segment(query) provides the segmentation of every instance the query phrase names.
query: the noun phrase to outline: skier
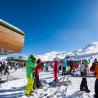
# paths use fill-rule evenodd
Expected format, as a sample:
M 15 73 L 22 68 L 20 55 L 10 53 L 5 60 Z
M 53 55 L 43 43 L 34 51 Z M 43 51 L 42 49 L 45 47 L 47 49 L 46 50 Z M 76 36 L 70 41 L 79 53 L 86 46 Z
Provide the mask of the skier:
M 37 65 L 36 57 L 34 55 L 30 55 L 30 57 L 28 57 L 27 64 L 26 63 L 26 68 L 27 80 L 27 84 L 25 92 L 26 95 L 29 96 L 33 90 L 34 82 L 34 70 Z
M 54 73 L 54 81 L 57 82 L 58 82 L 58 63 L 56 59 L 54 61 L 54 67 L 53 65 Z
M 80 67 L 81 77 L 82 75 L 82 80 L 80 86 L 80 91 L 86 91 L 88 93 L 91 91 L 88 89 L 87 82 L 87 73 L 89 72 L 87 63 L 84 61 L 86 60 L 82 60 Z
M 4 76 L 5 75 L 7 75 L 5 74 L 9 75 L 9 65 L 5 64 Z
M 95 86 L 95 91 L 94 98 L 98 98 L 98 62 L 96 58 L 92 64 L 91 69 L 90 67 L 90 71 L 95 72 L 96 77 Z
M 3 68 L 3 64 L 1 62 L 0 67 L 0 72 L 2 75 Z
M 40 59 L 37 60 L 37 65 L 35 69 L 35 87 L 37 88 L 41 88 L 42 86 L 41 80 L 39 80 L 39 74 L 41 70 L 42 64 Z
M 63 60 L 62 63 L 62 67 L 63 71 L 62 69 L 62 75 L 66 75 L 66 72 L 67 60 Z
M 78 62 L 77 61 L 73 61 L 73 72 L 75 73 L 77 70 L 78 66 Z
M 62 69 L 62 63 L 60 59 L 58 59 L 58 72 L 59 74 Z
M 49 63 L 47 61 L 45 64 L 45 71 L 48 72 L 48 67 Z

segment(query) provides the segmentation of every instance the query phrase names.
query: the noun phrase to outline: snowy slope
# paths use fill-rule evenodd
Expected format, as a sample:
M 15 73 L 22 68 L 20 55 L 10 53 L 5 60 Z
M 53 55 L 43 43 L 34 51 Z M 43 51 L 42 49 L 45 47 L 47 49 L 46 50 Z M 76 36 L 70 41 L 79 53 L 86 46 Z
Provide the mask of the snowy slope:
M 9 74 L 13 77 L 17 79 L 11 80 L 9 78 L 9 81 L 4 83 L 0 85 L 0 98 L 27 98 L 24 93 L 25 87 L 27 82 L 25 74 L 25 69 L 18 69 L 16 72 Z M 84 92 L 80 92 L 79 90 L 79 86 L 81 81 L 81 77 L 69 77 L 69 80 L 71 80 L 72 84 L 68 86 L 69 87 L 62 85 L 61 87 L 53 97 L 50 98 L 94 98 L 92 97 L 94 93 L 94 86 L 95 78 L 92 77 L 88 78 L 88 86 L 91 92 L 88 94 Z M 34 92 L 38 92 L 33 94 L 35 95 L 28 97 L 31 98 L 47 98 L 46 96 L 50 96 L 52 94 L 58 89 L 58 87 L 52 88 L 53 87 L 47 88 L 49 86 L 45 85 L 44 85 L 43 89 L 38 89 Z M 53 72 L 50 68 L 49 72 L 41 72 L 40 77 L 40 79 L 45 80 L 49 83 L 51 81 L 53 81 Z M 59 79 L 63 76 L 59 75 Z M 45 96 L 43 95 L 47 95 Z M 65 79 L 66 81 L 66 78 Z M 67 88 L 67 91 L 66 89 Z
M 71 57 L 72 56 L 73 57 L 77 57 L 78 59 L 78 56 L 82 58 L 83 57 L 91 55 L 89 54 L 94 55 L 98 55 L 98 41 L 97 41 L 95 42 L 94 42 L 90 44 L 89 44 L 82 49 L 79 49 L 75 51 L 70 52 L 66 53 L 68 52 L 61 52 L 53 51 L 42 55 L 38 55 L 39 58 L 43 60 L 41 61 L 53 61 L 55 57 L 56 58 L 63 59 L 68 56 Z
M 44 61 L 53 61 L 55 57 L 56 58 L 61 58 L 61 59 L 65 58 L 66 54 L 66 52 L 61 52 L 53 51 L 48 53 L 47 53 L 43 55 L 38 55 L 38 58 L 41 58 L 43 62 Z
M 94 42 L 86 46 L 83 50 L 85 53 L 98 53 L 98 41 L 96 42 Z

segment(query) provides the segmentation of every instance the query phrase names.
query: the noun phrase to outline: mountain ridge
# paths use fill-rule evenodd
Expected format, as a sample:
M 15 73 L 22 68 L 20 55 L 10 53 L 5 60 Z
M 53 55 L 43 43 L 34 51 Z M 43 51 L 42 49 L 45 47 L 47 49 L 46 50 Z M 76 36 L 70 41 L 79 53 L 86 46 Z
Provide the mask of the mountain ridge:
M 93 54 L 91 55 L 96 54 L 98 53 L 98 41 L 95 42 L 91 43 L 85 46 L 84 48 L 80 49 L 70 52 L 62 52 L 54 51 L 46 53 L 42 55 L 38 55 L 38 59 L 39 58 L 43 61 L 53 61 L 55 58 L 64 59 L 64 58 L 69 56 L 70 57 L 78 56 L 85 55 Z

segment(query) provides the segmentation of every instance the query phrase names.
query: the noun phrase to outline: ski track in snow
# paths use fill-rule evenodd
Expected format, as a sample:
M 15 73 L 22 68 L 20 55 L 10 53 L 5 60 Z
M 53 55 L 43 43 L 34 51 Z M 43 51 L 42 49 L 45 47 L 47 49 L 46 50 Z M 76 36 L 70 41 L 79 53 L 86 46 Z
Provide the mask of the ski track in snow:
M 7 82 L 0 84 L 0 98 L 93 98 L 94 91 L 94 87 L 95 79 L 96 78 L 90 77 L 87 78 L 88 84 L 88 88 L 89 88 L 91 92 L 89 94 L 84 92 L 80 92 L 79 89 L 81 81 L 81 77 L 69 77 L 69 81 L 70 79 L 72 83 L 68 87 L 66 86 L 62 85 L 61 86 L 59 90 L 54 96 L 50 97 L 47 96 L 51 96 L 58 88 L 58 86 L 56 87 L 49 87 L 49 85 L 48 84 L 44 84 L 44 85 L 43 89 L 39 89 L 35 90 L 34 94 L 33 92 L 31 96 L 27 97 L 26 97 L 24 93 L 26 84 L 27 82 L 26 78 L 26 74 L 25 69 L 19 69 L 15 72 L 12 72 Z M 42 80 L 46 80 L 47 83 L 51 82 L 52 80 L 53 82 L 53 71 L 51 70 L 48 71 L 50 72 L 41 72 L 40 77 Z M 60 78 L 63 76 L 59 75 L 59 79 Z M 67 90 L 65 93 L 66 88 L 67 87 Z M 10 78 L 11 76 L 13 79 Z M 66 78 L 65 79 L 66 81 Z

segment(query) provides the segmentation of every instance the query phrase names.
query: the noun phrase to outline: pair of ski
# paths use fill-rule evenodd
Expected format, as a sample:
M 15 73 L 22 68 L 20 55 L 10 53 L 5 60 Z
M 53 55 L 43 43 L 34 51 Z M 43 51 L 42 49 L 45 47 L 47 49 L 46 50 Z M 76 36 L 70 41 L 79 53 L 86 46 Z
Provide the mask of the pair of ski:
M 64 86 L 71 85 L 71 81 L 64 81 L 60 82 L 56 82 L 58 83 L 52 82 L 51 83 L 50 81 L 49 86 L 54 87 L 64 85 Z
M 67 81 L 64 81 L 65 80 L 65 76 L 60 79 L 60 80 L 62 80 L 62 82 L 57 83 L 53 82 L 53 85 L 52 85 L 52 82 L 49 83 L 49 85 L 51 87 L 51 86 L 57 87 L 57 90 L 50 95 L 45 98 L 53 98 L 54 95 L 56 95 L 58 93 L 58 91 L 60 91 L 61 85 L 63 84 L 63 85 L 66 85 L 66 88 L 68 87 L 69 84 L 71 83 L 71 81 L 69 81 L 68 77 L 69 78 L 69 76 L 67 76 Z M 42 98 L 47 95 L 45 94 L 39 98 Z M 67 91 L 67 89 L 66 90 Z M 63 79 L 63 80 L 62 79 Z
M 39 98 L 47 97 L 47 98 L 53 97 L 60 90 L 61 87 L 61 85 L 65 85 L 65 86 L 71 85 L 71 81 L 70 80 L 64 81 L 65 80 L 65 76 L 60 79 L 59 82 L 56 83 L 56 82 L 53 81 L 52 82 L 48 83 L 45 80 L 41 82 L 43 83 L 43 88 L 42 90 L 41 93 L 38 94 L 38 91 L 39 89 L 35 89 L 34 92 L 31 93 L 30 96 L 34 96 L 37 95 L 37 94 L 41 96 Z M 57 90 L 52 95 L 49 95 L 47 93 L 42 93 L 43 91 L 47 91 L 48 89 L 52 87 L 57 87 Z M 62 81 L 60 82 L 61 79 Z M 46 87 L 44 88 L 44 87 Z M 62 79 L 63 79 L 63 80 Z

